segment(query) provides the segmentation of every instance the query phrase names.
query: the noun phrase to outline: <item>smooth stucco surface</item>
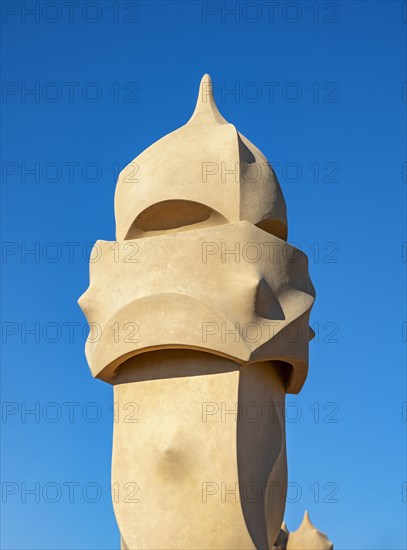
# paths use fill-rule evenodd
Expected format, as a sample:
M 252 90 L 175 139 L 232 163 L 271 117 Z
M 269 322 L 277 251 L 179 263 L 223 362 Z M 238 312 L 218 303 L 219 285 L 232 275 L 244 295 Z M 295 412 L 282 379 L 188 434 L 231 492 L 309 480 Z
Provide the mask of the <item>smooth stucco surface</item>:
M 122 414 L 115 418 L 112 467 L 113 503 L 124 549 L 271 549 L 275 541 L 282 548 L 304 550 L 317 539 L 318 548 L 328 548 L 308 521 L 290 535 L 280 529 L 284 513 L 287 478 L 284 406 L 286 393 L 299 393 L 308 372 L 308 343 L 313 335 L 308 323 L 315 292 L 309 276 L 307 256 L 287 243 L 287 222 L 285 201 L 275 173 L 261 152 L 222 117 L 215 104 L 208 74 L 201 81 L 196 109 L 188 123 L 155 143 L 131 162 L 119 175 L 115 197 L 117 241 L 97 241 L 90 266 L 90 285 L 79 301 L 92 329 L 85 351 L 93 375 L 113 385 L 115 406 Z

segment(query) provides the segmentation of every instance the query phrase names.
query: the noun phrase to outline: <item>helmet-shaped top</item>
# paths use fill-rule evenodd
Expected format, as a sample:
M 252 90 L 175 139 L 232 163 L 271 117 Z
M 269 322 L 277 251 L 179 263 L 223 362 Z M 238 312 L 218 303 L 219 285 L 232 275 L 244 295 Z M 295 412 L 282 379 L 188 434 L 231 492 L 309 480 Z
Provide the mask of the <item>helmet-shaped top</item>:
M 183 231 L 245 220 L 286 241 L 287 235 L 286 204 L 277 177 L 263 154 L 231 124 L 226 121 L 220 113 L 214 100 L 211 80 L 208 74 L 202 78 L 195 112 L 186 124 L 157 141 L 138 156 L 119 174 L 115 196 L 116 236 L 117 241 Z

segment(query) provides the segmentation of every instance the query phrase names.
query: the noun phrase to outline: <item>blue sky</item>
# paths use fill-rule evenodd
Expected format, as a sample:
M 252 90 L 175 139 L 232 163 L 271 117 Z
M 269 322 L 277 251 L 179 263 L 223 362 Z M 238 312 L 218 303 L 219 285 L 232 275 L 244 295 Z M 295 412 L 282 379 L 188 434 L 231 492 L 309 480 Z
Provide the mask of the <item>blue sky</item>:
M 310 372 L 301 394 L 288 397 L 287 441 L 291 490 L 286 510 L 288 529 L 297 529 L 306 508 L 317 526 L 328 534 L 337 549 L 406 549 L 405 512 L 406 453 L 402 403 L 406 401 L 405 356 L 405 297 L 403 247 L 405 237 L 406 57 L 406 4 L 398 1 L 328 2 L 278 2 L 273 9 L 265 2 L 81 2 L 79 7 L 67 2 L 2 2 L 2 268 L 2 424 L 2 548 L 7 549 L 119 549 L 119 540 L 109 493 L 112 425 L 112 387 L 91 378 L 84 354 L 85 320 L 76 302 L 88 285 L 88 249 L 96 239 L 114 240 L 113 198 L 116 172 L 157 139 L 186 122 L 194 108 L 200 77 L 207 71 L 212 77 L 220 112 L 264 152 L 276 169 L 288 206 L 289 238 L 310 256 L 310 273 L 318 293 L 311 320 L 319 338 L 310 345 Z

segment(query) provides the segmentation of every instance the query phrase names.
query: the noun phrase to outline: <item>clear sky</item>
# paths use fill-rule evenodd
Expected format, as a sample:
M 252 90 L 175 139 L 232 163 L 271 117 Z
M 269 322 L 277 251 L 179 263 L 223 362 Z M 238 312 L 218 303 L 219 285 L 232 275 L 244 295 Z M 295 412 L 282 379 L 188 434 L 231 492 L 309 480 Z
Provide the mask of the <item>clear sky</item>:
M 318 337 L 310 346 L 310 372 L 301 394 L 288 396 L 287 429 L 290 486 L 286 517 L 289 530 L 297 529 L 305 509 L 339 549 L 406 549 L 406 417 L 405 350 L 404 229 L 406 170 L 406 3 L 396 1 L 328 2 L 108 2 L 2 2 L 2 268 L 2 444 L 2 548 L 7 549 L 119 549 L 119 539 L 109 492 L 112 426 L 112 388 L 92 379 L 84 355 L 85 320 L 76 302 L 88 285 L 88 250 L 96 239 L 114 240 L 113 197 L 117 172 L 151 143 L 187 121 L 193 110 L 200 78 L 207 71 L 213 78 L 218 105 L 224 116 L 261 149 L 274 165 L 287 201 L 290 239 L 309 255 L 311 275 L 318 294 L 311 320 Z

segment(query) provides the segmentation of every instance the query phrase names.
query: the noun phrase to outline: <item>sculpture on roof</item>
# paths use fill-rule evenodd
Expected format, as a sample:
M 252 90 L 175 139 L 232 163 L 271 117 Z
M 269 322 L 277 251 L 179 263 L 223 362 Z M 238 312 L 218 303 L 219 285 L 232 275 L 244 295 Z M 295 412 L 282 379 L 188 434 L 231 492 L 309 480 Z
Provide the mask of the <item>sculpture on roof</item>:
M 308 373 L 309 314 L 315 297 L 305 254 L 287 243 L 286 205 L 276 175 L 262 153 L 221 116 L 214 101 L 210 79 L 207 74 L 202 79 L 196 108 L 188 123 L 153 144 L 132 161 L 119 175 L 115 194 L 116 242 L 97 241 L 97 260 L 90 265 L 90 286 L 79 301 L 92 329 L 85 350 L 92 374 L 114 386 L 115 413 L 112 470 L 113 504 L 122 539 L 122 549 L 193 549 L 272 548 L 279 534 L 284 512 L 287 482 L 284 405 L 286 393 L 299 393 Z

